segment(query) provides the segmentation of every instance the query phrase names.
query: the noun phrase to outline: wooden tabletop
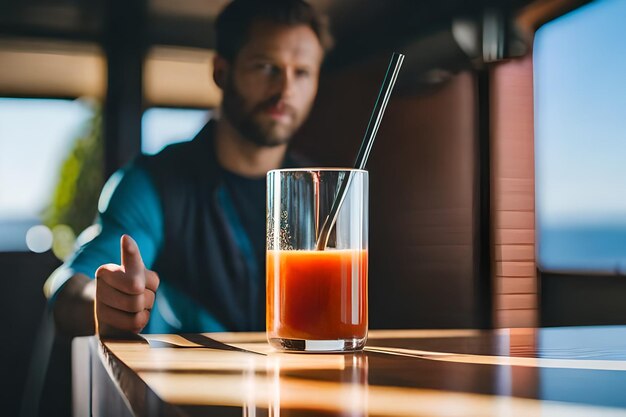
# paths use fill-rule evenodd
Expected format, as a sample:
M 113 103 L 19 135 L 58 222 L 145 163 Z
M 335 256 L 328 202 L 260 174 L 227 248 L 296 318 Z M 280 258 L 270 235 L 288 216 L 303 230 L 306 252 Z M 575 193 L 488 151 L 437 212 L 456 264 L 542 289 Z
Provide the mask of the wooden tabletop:
M 275 352 L 266 344 L 264 333 L 222 333 L 183 335 L 146 335 L 135 341 L 76 339 L 74 346 L 74 403 L 79 415 L 88 412 L 93 415 L 256 416 L 309 416 L 313 415 L 378 416 L 626 416 L 626 327 L 609 326 L 538 329 L 371 331 L 365 352 L 353 354 L 300 354 Z M 85 378 L 84 368 L 92 369 Z

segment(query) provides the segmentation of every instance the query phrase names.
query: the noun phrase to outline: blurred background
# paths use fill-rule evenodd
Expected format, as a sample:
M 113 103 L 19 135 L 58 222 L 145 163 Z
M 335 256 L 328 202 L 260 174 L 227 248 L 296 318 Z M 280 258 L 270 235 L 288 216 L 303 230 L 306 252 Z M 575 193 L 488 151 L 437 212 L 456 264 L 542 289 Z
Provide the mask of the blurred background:
M 625 0 L 390 1 L 312 0 L 313 5 L 328 13 L 337 44 L 324 65 L 316 107 L 292 146 L 322 165 L 352 165 L 391 52 L 398 50 L 407 56 L 371 157 L 370 328 L 481 328 L 626 323 L 626 98 Z M 50 363 L 33 362 L 35 347 L 49 343 L 50 335 L 41 333 L 45 304 L 42 287 L 47 277 L 82 242 L 99 231 L 93 226 L 101 187 L 109 176 L 139 153 L 154 154 L 171 142 L 191 139 L 218 108 L 222 95 L 212 81 L 213 20 L 227 0 L 164 1 L 4 0 L 0 5 L 0 311 L 6 322 L 1 347 L 3 374 L 16 375 L 2 390 L 9 416 L 17 414 L 24 386 L 41 393 L 42 389 L 28 372 L 29 366 L 69 368 L 69 357 Z

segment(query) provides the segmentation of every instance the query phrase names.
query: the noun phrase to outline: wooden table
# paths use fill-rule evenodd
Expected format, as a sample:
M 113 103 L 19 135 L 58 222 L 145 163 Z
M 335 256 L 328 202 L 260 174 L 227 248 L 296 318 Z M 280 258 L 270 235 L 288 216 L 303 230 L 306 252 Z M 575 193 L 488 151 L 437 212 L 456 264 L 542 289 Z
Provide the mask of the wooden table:
M 187 335 L 146 335 L 135 341 L 100 341 L 94 337 L 76 339 L 73 346 L 74 398 L 74 415 L 203 416 L 312 416 L 316 415 L 367 416 L 626 416 L 626 327 L 609 326 L 538 329 L 372 331 L 364 352 L 355 354 L 291 354 L 274 352 L 267 344 L 263 333 L 230 333 Z

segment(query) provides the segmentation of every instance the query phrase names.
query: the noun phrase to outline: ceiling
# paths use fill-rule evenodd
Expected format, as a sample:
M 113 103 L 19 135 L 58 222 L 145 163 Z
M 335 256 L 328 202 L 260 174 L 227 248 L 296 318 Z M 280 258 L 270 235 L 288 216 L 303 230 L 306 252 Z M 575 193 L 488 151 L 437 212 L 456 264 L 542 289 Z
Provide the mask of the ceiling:
M 396 0 L 310 0 L 316 7 L 329 15 L 338 45 L 342 52 L 351 56 L 363 54 L 365 50 L 379 49 L 385 45 L 400 44 L 450 24 L 453 19 L 463 16 L 477 16 L 487 9 L 498 9 L 508 15 L 515 14 L 530 5 L 556 5 L 564 9 L 575 7 L 582 0 Z M 124 0 L 2 0 L 0 4 L 0 36 L 24 36 L 81 40 L 98 42 L 104 38 L 107 13 L 116 7 L 126 8 L 131 3 Z M 159 44 L 209 48 L 213 47 L 212 23 L 216 15 L 229 0 L 133 0 L 133 3 L 140 3 L 145 17 L 145 36 L 147 44 Z
M 186 85 L 205 85 L 210 94 L 189 89 L 190 105 L 206 106 L 219 101 L 219 93 L 209 77 L 210 51 L 214 46 L 213 23 L 216 15 L 229 0 L 67 0 L 0 0 L 0 94 L 76 96 L 82 94 L 101 96 L 106 84 L 105 54 L 107 41 L 112 36 L 125 36 L 122 28 L 139 26 L 147 57 L 144 81 L 149 102 L 178 104 L 174 96 Z M 403 72 L 412 76 L 403 80 L 418 87 L 445 79 L 447 74 L 466 68 L 525 53 L 532 41 L 532 33 L 542 23 L 582 4 L 586 0 L 309 0 L 312 4 L 329 16 L 336 46 L 327 59 L 327 69 L 339 68 L 395 51 L 407 54 Z M 157 79 L 168 79 L 171 83 L 158 83 Z

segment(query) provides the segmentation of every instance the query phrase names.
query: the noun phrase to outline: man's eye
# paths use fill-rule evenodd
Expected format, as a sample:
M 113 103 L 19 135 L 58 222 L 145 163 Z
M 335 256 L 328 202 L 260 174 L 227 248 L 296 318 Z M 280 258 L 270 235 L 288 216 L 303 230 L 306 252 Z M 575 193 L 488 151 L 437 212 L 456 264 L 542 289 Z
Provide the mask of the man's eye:
M 261 72 L 267 75 L 273 75 L 279 72 L 278 68 L 274 65 L 267 63 L 259 63 L 261 64 L 257 64 L 256 69 L 260 72 Z
M 297 69 L 296 72 L 296 76 L 300 78 L 306 78 L 310 76 L 310 71 L 307 69 Z

